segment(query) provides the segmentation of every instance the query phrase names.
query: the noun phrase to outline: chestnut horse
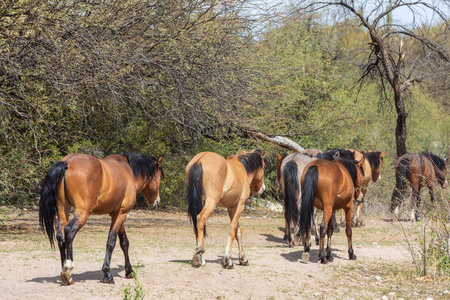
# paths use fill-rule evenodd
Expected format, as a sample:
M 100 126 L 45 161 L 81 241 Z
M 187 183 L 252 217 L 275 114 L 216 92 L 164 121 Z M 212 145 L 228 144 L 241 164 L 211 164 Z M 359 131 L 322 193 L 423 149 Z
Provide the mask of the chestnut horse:
M 332 219 L 333 211 L 344 208 L 346 216 L 346 233 L 348 241 L 348 253 L 350 259 L 356 259 L 352 245 L 352 240 L 351 219 L 353 211 L 353 200 L 359 197 L 361 181 L 364 174 L 362 168 L 365 160 L 363 156 L 361 161 L 342 159 L 337 159 L 333 161 L 318 159 L 313 161 L 307 165 L 302 175 L 301 184 L 302 191 L 299 224 L 299 229 L 297 234 L 304 242 L 304 252 L 301 257 L 305 261 L 309 261 L 311 218 L 315 207 L 319 209 L 323 210 L 323 218 L 320 228 L 319 258 L 322 264 L 333 259 L 331 255 L 331 237 L 333 233 L 333 223 Z M 325 233 L 327 236 L 327 248 L 325 253 L 324 246 Z
M 395 168 L 396 174 L 396 186 L 394 189 L 391 200 L 391 211 L 398 215 L 398 208 L 403 202 L 404 195 L 406 192 L 408 182 L 412 189 L 412 199 L 411 222 L 419 219 L 418 213 L 419 205 L 421 200 L 420 191 L 424 184 L 429 190 L 431 201 L 435 200 L 434 191 L 434 180 L 436 179 L 443 188 L 447 187 L 446 170 L 446 160 L 445 160 L 430 152 L 423 152 L 420 154 L 405 154 L 400 157 Z
M 365 153 L 357 150 L 349 149 L 347 150 L 355 152 L 355 159 L 359 161 L 364 157 L 365 159 L 363 166 L 364 175 L 361 181 L 361 193 L 359 199 L 354 199 L 357 205 L 355 217 L 354 226 L 366 226 L 362 218 L 362 209 L 364 204 L 365 196 L 368 191 L 368 187 L 371 181 L 376 182 L 381 178 L 381 167 L 386 151 L 381 152 L 377 151 L 373 152 L 369 150 Z M 341 213 L 341 226 L 344 226 L 344 217 L 344 213 Z
M 218 154 L 211 152 L 203 152 L 198 154 L 190 161 L 186 167 L 188 213 L 192 221 L 197 244 L 192 263 L 196 267 L 202 266 L 206 263 L 203 257 L 205 250 L 204 244 L 205 226 L 207 220 L 213 212 L 216 206 L 226 207 L 230 218 L 230 226 L 228 240 L 222 266 L 229 269 L 233 268 L 233 263 L 231 259 L 232 242 L 236 238 L 239 249 L 239 264 L 248 266 L 248 261 L 245 257 L 242 242 L 242 233 L 238 220 L 245 207 L 245 203 L 251 193 L 262 194 L 265 189 L 264 181 L 265 151 L 255 150 L 250 152 L 245 152 L 236 156 L 231 155 L 225 158 Z M 204 208 L 201 202 L 205 201 Z
M 135 205 L 137 193 L 142 192 L 150 204 L 157 204 L 159 200 L 159 190 L 160 180 L 163 175 L 162 166 L 163 157 L 156 159 L 150 155 L 130 154 L 114 154 L 101 159 L 85 154 L 69 154 L 51 166 L 46 176 L 42 187 L 39 205 L 39 220 L 49 239 L 52 248 L 54 248 L 56 214 L 58 218 L 56 236 L 60 253 L 62 269 L 60 277 L 64 285 L 74 284 L 71 274 L 73 269 L 73 241 L 77 233 L 83 226 L 91 214 L 109 214 L 112 219 L 106 247 L 106 253 L 102 270 L 104 274 L 103 283 L 114 283 L 110 270 L 111 257 L 118 234 L 120 241 L 120 245 L 124 253 L 126 277 L 131 279 L 133 271 L 130 262 L 128 252 L 129 242 L 125 233 L 124 222 L 128 213 Z M 75 207 L 74 217 L 68 222 L 71 207 Z
M 300 181 L 303 171 L 307 164 L 316 159 L 306 155 L 305 154 L 295 153 L 288 155 L 281 155 L 277 153 L 277 183 L 282 190 L 284 203 L 285 227 L 285 233 L 283 239 L 287 241 L 289 247 L 293 247 L 294 243 L 292 239 L 290 224 L 293 223 L 293 228 L 297 230 L 297 224 L 299 211 L 301 191 L 300 187 L 301 187 Z M 316 218 L 317 214 L 314 211 L 313 226 L 315 230 L 315 239 L 317 245 L 319 241 Z

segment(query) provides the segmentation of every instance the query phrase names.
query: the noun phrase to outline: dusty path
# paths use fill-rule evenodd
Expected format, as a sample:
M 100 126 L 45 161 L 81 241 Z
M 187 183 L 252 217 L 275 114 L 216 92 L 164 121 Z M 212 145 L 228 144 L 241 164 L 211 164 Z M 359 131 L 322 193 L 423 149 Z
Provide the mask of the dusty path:
M 354 242 L 357 261 L 348 261 L 345 233 L 341 232 L 333 236 L 334 261 L 326 265 L 317 263 L 318 247 L 314 245 L 311 252 L 311 263 L 301 263 L 301 247 L 288 248 L 282 240 L 281 228 L 285 225 L 282 214 L 270 212 L 246 212 L 241 219 L 246 254 L 251 266 L 245 267 L 238 265 L 232 270 L 223 270 L 220 263 L 225 249 L 228 219 L 223 212 L 214 214 L 209 223 L 205 257 L 207 265 L 198 269 L 191 267 L 190 262 L 195 246 L 195 239 L 186 214 L 155 211 L 136 211 L 131 213 L 126 222 L 127 232 L 130 242 L 130 256 L 146 299 L 303 299 L 307 298 L 322 299 L 381 299 L 384 295 L 390 299 L 409 299 L 446 298 L 445 290 L 450 288 L 449 283 L 421 281 L 408 277 L 411 267 L 406 249 L 401 242 L 401 237 L 391 222 L 371 219 L 367 220 L 366 227 L 354 229 Z M 116 284 L 104 284 L 99 282 L 103 275 L 101 269 L 103 261 L 109 221 L 108 216 L 93 216 L 75 238 L 74 247 L 75 268 L 72 274 L 76 284 L 72 286 L 61 286 L 59 280 L 60 265 L 58 252 L 51 250 L 47 239 L 38 227 L 38 216 L 36 211 L 13 211 L 0 228 L 0 299 L 123 299 L 126 286 L 135 287 L 135 281 L 124 278 L 123 255 L 118 244 L 113 254 L 111 265 Z M 237 247 L 236 242 L 233 246 L 233 260 L 237 264 Z

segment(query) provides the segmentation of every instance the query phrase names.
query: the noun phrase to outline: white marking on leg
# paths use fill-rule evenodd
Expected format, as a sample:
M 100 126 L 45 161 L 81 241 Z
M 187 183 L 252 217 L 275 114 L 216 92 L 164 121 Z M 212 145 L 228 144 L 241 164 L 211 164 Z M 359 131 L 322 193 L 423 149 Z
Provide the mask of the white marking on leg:
M 394 213 L 397 217 L 399 213 L 399 208 L 398 205 L 395 209 Z
M 411 211 L 411 221 L 413 221 L 414 223 L 415 219 L 415 211 L 413 208 Z
M 157 197 L 154 202 L 153 205 L 153 207 L 157 207 L 160 202 L 160 197 Z
M 260 196 L 265 190 L 265 185 L 264 182 L 261 188 L 258 193 Z

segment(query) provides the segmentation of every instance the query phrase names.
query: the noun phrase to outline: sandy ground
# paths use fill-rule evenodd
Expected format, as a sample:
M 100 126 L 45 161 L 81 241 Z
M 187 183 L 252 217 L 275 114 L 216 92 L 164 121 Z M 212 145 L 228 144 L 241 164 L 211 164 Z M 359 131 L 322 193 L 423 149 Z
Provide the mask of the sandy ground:
M 449 297 L 449 281 L 441 282 L 409 276 L 413 270 L 406 247 L 402 243 L 401 234 L 392 222 L 371 218 L 366 220 L 366 227 L 353 229 L 355 253 L 359 259 L 355 261 L 348 260 L 346 238 L 343 230 L 333 236 L 333 249 L 334 261 L 325 265 L 318 263 L 318 246 L 312 245 L 311 260 L 308 264 L 301 261 L 302 247 L 288 248 L 282 238 L 283 214 L 257 210 L 245 212 L 240 221 L 244 236 L 244 246 L 250 266 L 237 265 L 237 243 L 233 245 L 234 270 L 224 270 L 221 265 L 228 232 L 228 218 L 223 211 L 217 211 L 208 222 L 208 237 L 206 241 L 205 266 L 197 269 L 190 266 L 195 247 L 195 238 L 189 221 L 185 213 L 154 211 L 132 211 L 126 222 L 127 234 L 130 241 L 130 258 L 137 274 L 137 281 L 125 278 L 123 253 L 117 243 L 113 254 L 111 266 L 115 284 L 99 283 L 103 276 L 101 269 L 103 263 L 109 220 L 109 216 L 91 216 L 86 225 L 77 235 L 74 242 L 74 263 L 73 278 L 76 283 L 71 286 L 62 286 L 59 280 L 60 267 L 59 252 L 51 249 L 47 238 L 38 227 L 38 211 L 9 211 L 9 216 L 0 222 L 0 299 L 123 299 L 128 286 L 134 294 L 136 284 L 142 288 L 146 299 L 374 299 L 437 299 Z

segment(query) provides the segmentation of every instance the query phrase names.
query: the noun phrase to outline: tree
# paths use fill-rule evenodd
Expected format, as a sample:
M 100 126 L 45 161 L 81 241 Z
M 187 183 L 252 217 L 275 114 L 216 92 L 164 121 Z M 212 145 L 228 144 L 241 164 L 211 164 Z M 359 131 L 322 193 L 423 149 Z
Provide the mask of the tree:
M 401 156 L 407 152 L 406 145 L 407 134 L 406 129 L 406 120 L 408 116 L 405 105 L 405 98 L 412 83 L 425 81 L 424 75 L 417 72 L 415 61 L 433 57 L 435 62 L 442 63 L 448 63 L 449 59 L 448 53 L 434 37 L 448 34 L 449 27 L 447 14 L 449 6 L 448 1 L 414 1 L 394 0 L 373 2 L 368 1 L 335 0 L 333 1 L 301 1 L 297 9 L 310 13 L 329 8 L 336 8 L 346 16 L 356 17 L 360 24 L 366 28 L 371 41 L 369 45 L 370 51 L 368 55 L 368 62 L 364 64 L 364 69 L 361 79 L 361 83 L 370 75 L 377 75 L 384 94 L 386 98 L 393 96 L 393 102 L 397 116 L 395 135 L 396 140 L 397 156 Z M 404 47 L 407 43 L 418 43 L 426 50 L 423 55 L 408 55 Z M 397 20 L 392 16 L 401 9 L 407 9 L 414 20 L 409 24 L 404 21 Z M 441 31 L 437 34 L 430 31 L 425 21 L 434 24 L 439 21 Z

